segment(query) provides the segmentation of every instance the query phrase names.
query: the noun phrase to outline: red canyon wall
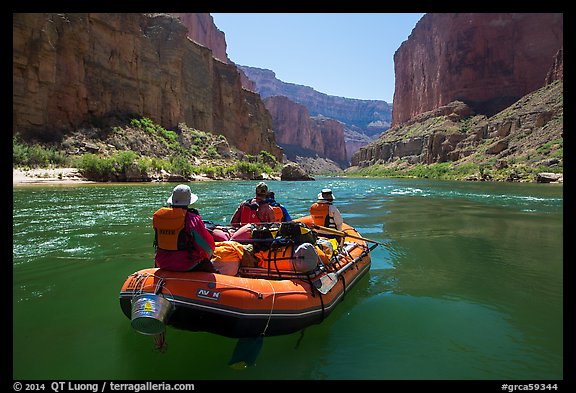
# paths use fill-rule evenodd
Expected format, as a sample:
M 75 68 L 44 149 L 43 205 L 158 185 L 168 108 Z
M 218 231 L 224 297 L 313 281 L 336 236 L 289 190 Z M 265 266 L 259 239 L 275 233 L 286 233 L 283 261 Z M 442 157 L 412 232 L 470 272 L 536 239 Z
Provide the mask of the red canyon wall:
M 392 127 L 398 125 L 421 113 L 435 109 L 456 100 L 464 101 L 477 113 L 493 115 L 528 93 L 542 87 L 554 56 L 563 45 L 563 13 L 434 13 L 426 15 L 419 21 L 409 37 L 394 54 L 395 74 L 395 92 L 393 102 Z
M 49 129 L 73 130 L 91 119 L 118 112 L 145 115 L 166 128 L 174 128 L 182 121 L 190 127 L 226 136 L 229 142 L 244 151 L 255 155 L 264 149 L 280 159 L 283 153 L 275 141 L 271 118 L 258 94 L 242 89 L 240 75 L 235 65 L 213 59 L 214 52 L 204 45 L 215 45 L 215 56 L 225 58 L 225 44 L 223 36 L 205 15 L 191 15 L 185 18 L 187 27 L 177 18 L 168 14 L 102 13 L 60 14 L 50 13 L 13 14 L 13 133 Z M 192 40 L 205 42 L 200 46 Z
M 172 13 L 171 15 L 178 17 L 183 25 L 188 29 L 188 37 L 199 44 L 211 49 L 214 58 L 226 63 L 231 63 L 226 52 L 227 47 L 224 33 L 215 26 L 213 18 L 209 13 Z

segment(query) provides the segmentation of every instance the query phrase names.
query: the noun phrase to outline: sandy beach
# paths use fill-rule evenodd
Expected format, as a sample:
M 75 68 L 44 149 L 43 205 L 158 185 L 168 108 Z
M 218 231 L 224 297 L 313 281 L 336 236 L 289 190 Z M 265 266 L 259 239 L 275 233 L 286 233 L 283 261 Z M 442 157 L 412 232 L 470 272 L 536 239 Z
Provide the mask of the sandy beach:
M 59 184 L 84 183 L 94 183 L 85 179 L 79 172 L 77 168 L 55 168 L 53 169 L 43 168 L 41 169 L 33 169 L 27 170 L 17 169 L 13 169 L 13 185 L 26 184 Z
M 88 180 L 81 175 L 77 168 L 54 168 L 52 169 L 46 168 L 40 169 L 31 169 L 27 170 L 17 169 L 13 169 L 13 185 L 52 184 L 67 184 L 90 183 L 100 183 L 98 182 Z M 173 182 L 202 181 L 212 181 L 215 179 L 200 175 L 192 175 L 189 180 L 184 180 L 180 177 L 172 179 L 170 176 L 166 176 L 164 180 L 160 181 Z M 270 179 L 279 180 L 279 178 L 274 178 L 270 177 L 266 179 Z

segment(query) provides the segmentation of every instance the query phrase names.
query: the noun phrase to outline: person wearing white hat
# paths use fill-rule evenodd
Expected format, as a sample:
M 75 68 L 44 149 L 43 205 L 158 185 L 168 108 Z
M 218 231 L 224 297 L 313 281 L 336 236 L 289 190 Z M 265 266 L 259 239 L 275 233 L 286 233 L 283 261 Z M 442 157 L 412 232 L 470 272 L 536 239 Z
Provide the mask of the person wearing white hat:
M 343 219 L 339 210 L 333 203 L 335 199 L 331 189 L 326 188 L 321 190 L 317 197 L 317 201 L 310 208 L 310 213 L 313 219 L 315 225 L 338 229 L 339 231 L 342 229 Z
M 162 207 L 153 214 L 153 226 L 155 233 L 154 245 L 156 249 L 155 260 L 156 267 L 168 270 L 179 271 L 186 271 L 195 270 L 213 272 L 218 272 L 214 267 L 211 260 L 215 247 L 215 243 L 213 238 L 206 228 L 198 210 L 188 207 L 198 200 L 198 196 L 192 193 L 189 185 L 181 184 L 174 188 L 171 195 L 167 200 L 168 207 Z

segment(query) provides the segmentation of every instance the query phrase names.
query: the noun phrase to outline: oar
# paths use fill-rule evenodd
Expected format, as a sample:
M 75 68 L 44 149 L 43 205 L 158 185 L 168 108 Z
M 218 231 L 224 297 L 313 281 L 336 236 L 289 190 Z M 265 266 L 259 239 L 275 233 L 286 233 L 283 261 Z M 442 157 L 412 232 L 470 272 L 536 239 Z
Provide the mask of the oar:
M 321 277 L 316 281 L 314 283 L 315 286 L 320 293 L 324 295 L 330 291 L 334 287 L 338 281 L 338 277 L 345 271 L 378 246 L 379 245 L 375 244 L 368 249 L 364 251 L 350 263 L 334 273 L 329 273 Z
M 386 244 L 378 241 L 373 240 L 359 236 L 357 236 L 341 231 L 331 228 L 321 226 L 317 225 L 313 225 L 314 230 L 315 229 L 319 229 L 329 233 L 345 237 L 348 237 L 366 241 L 368 242 L 375 243 L 381 245 L 386 246 Z
M 261 350 L 263 343 L 263 336 L 262 335 L 252 338 L 240 338 L 235 347 L 231 358 L 227 364 L 231 367 L 240 370 L 255 365 L 256 359 Z
M 257 238 L 255 239 L 230 239 L 230 241 L 233 241 L 239 243 L 250 243 L 269 242 L 271 243 L 275 241 L 281 242 L 280 241 L 288 240 L 289 239 L 281 238 Z

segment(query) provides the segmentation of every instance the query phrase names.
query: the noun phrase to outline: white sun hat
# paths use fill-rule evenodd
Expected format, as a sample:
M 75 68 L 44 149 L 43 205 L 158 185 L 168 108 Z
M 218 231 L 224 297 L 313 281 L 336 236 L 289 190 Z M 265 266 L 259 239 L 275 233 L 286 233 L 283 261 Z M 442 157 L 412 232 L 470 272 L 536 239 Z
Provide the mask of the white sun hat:
M 173 190 L 172 195 L 168 198 L 167 203 L 173 206 L 187 206 L 192 204 L 198 200 L 198 196 L 192 193 L 190 187 L 187 185 L 182 184 L 177 186 Z
M 317 196 L 318 200 L 322 200 L 331 201 L 335 199 L 336 199 L 332 193 L 332 190 L 327 188 L 323 189 L 322 190 Z

